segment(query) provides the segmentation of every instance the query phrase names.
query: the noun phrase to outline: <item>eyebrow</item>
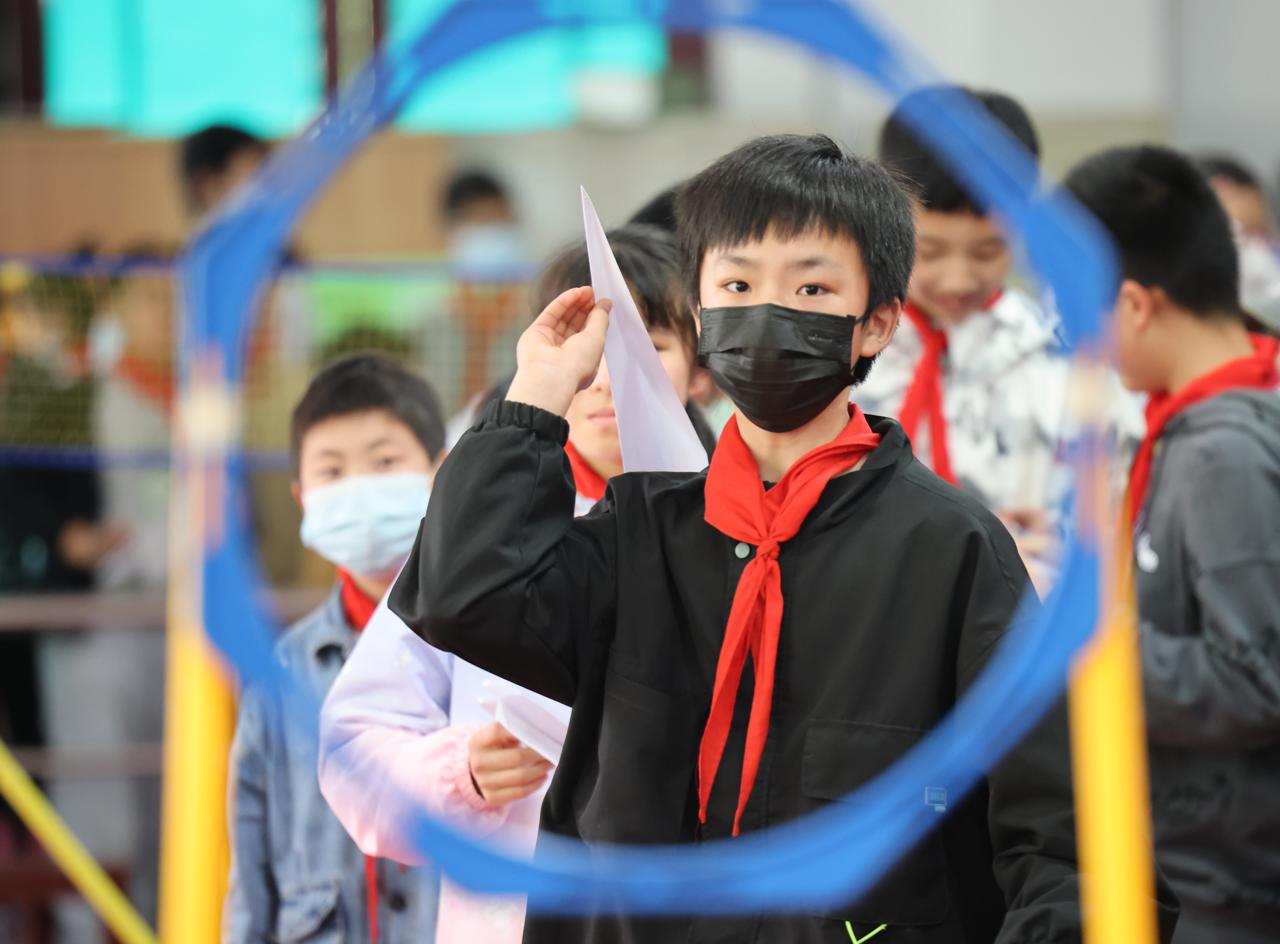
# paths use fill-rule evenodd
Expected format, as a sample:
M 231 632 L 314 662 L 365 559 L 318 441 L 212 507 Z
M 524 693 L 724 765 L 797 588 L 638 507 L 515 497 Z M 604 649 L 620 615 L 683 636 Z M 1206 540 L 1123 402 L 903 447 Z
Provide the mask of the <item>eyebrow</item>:
M 833 259 L 827 256 L 822 255 L 818 255 L 792 261 L 786 265 L 786 269 L 794 271 L 800 271 L 824 267 L 838 267 L 839 264 Z
M 386 445 L 396 445 L 390 436 L 385 435 L 365 445 L 366 450 L 373 450 Z
M 830 257 L 823 255 L 818 255 L 796 260 L 787 263 L 785 268 L 789 270 L 805 270 L 822 267 L 838 267 L 839 263 Z M 720 261 L 739 267 L 750 268 L 759 268 L 762 263 L 749 257 L 733 254 L 727 254 L 720 257 Z

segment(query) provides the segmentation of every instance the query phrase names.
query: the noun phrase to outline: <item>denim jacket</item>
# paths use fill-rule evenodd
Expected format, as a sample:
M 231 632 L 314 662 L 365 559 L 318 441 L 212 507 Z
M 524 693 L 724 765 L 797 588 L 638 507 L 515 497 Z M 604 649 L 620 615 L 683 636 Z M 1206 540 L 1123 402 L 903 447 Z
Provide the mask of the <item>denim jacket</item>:
M 244 691 L 232 754 L 229 792 L 232 865 L 222 929 L 223 944 L 322 944 L 364 944 L 370 940 L 365 859 L 323 800 L 317 780 L 318 719 L 303 710 L 287 710 L 281 691 L 255 684 Z M 339 672 L 356 638 L 345 617 L 338 589 L 325 603 L 281 636 L 276 657 L 310 693 L 313 713 Z M 434 938 L 439 876 L 431 869 L 404 869 L 389 860 L 377 860 L 379 944 L 430 944 Z

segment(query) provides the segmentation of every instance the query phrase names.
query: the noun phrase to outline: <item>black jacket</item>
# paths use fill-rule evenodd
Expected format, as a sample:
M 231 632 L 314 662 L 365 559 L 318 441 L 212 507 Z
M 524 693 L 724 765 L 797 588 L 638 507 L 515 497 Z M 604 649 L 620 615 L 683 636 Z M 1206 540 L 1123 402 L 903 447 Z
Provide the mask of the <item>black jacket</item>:
M 750 695 L 746 681 L 704 828 L 697 825 L 694 769 L 730 602 L 749 553 L 703 521 L 705 475 L 629 474 L 614 479 L 602 504 L 588 517 L 573 519 L 574 491 L 563 449 L 568 427 L 559 416 L 505 401 L 490 408 L 457 446 L 438 474 L 425 526 L 389 601 L 393 610 L 430 643 L 575 708 L 561 760 L 543 808 L 542 829 L 594 843 L 671 843 L 730 834 Z M 780 823 L 841 799 L 906 752 L 943 717 L 985 664 L 1019 602 L 1027 579 L 1011 539 L 991 514 L 917 463 L 899 425 L 871 417 L 883 441 L 858 472 L 834 479 L 780 558 L 785 605 L 770 729 L 756 784 L 743 816 L 743 831 Z M 588 919 L 529 917 L 526 942 L 847 942 L 846 919 L 861 936 L 884 922 L 886 942 L 1062 942 L 1079 940 L 1078 886 L 1065 726 L 1059 713 L 1002 765 L 878 886 L 860 900 L 821 914 L 654 920 L 603 915 Z
M 1248 941 L 1267 929 L 1280 940 L 1280 397 L 1271 392 L 1230 392 L 1192 406 L 1170 422 L 1161 438 L 1145 505 L 1134 540 L 1158 859 L 1186 908 L 1215 928 L 1215 940 L 1232 941 L 1232 927 L 1241 926 Z

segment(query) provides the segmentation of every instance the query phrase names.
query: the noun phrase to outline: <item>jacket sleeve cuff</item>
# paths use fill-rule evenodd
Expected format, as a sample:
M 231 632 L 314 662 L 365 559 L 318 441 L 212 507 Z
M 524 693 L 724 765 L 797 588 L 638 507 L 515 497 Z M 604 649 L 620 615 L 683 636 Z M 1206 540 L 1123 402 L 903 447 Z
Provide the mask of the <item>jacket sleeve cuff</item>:
M 441 780 L 445 791 L 442 804 L 444 813 L 465 819 L 472 830 L 482 835 L 490 833 L 500 827 L 506 820 L 508 807 L 489 804 L 479 792 L 471 775 L 469 763 L 469 750 L 470 738 L 477 728 L 470 726 L 447 729 L 453 733 L 453 743 L 446 756 Z
M 562 417 L 533 405 L 505 400 L 492 402 L 482 410 L 473 428 L 476 432 L 494 428 L 510 427 L 527 429 L 562 448 L 568 439 L 569 429 L 567 421 Z
M 458 729 L 456 739 L 448 758 L 444 780 L 456 799 L 477 812 L 492 809 L 477 789 L 469 768 L 469 746 L 472 729 Z

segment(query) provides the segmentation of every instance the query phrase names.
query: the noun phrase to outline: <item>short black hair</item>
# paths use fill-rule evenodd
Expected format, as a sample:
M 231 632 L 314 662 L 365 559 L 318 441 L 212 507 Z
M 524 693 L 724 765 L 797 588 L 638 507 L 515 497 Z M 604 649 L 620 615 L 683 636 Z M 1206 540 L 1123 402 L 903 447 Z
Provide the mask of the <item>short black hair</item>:
M 1238 186 L 1262 191 L 1264 188 L 1258 176 L 1242 162 L 1236 158 L 1225 154 L 1205 154 L 1196 159 L 1198 165 L 1207 178 L 1223 178 Z
M 312 380 L 292 414 L 290 435 L 291 455 L 295 475 L 298 470 L 302 441 L 309 430 L 326 419 L 368 410 L 385 410 L 407 425 L 433 462 L 445 447 L 445 419 L 438 397 L 429 383 L 389 357 L 373 353 L 362 353 L 343 358 L 323 368 Z
M 848 154 L 830 136 L 818 135 L 771 135 L 750 141 L 711 164 L 680 188 L 676 201 L 678 239 L 686 286 L 692 304 L 700 307 L 700 270 L 708 250 L 760 241 L 771 230 L 782 240 L 816 230 L 855 242 L 868 278 L 868 312 L 888 303 L 904 301 L 914 261 L 915 235 L 910 199 L 891 173 L 874 160 Z M 873 359 L 860 358 L 854 369 L 854 382 L 861 383 L 869 370 Z
M 633 214 L 627 223 L 645 224 L 659 227 L 674 235 L 676 231 L 676 221 L 675 208 L 676 196 L 681 185 L 677 184 L 664 190 L 652 198 L 643 206 Z
M 606 233 L 611 248 L 647 328 L 670 330 L 678 337 L 692 363 L 696 359 L 697 328 L 681 287 L 679 258 L 674 237 L 671 233 L 656 226 L 640 224 L 629 224 Z M 577 242 L 564 249 L 553 258 L 535 284 L 533 302 L 534 311 L 540 311 L 563 291 L 591 283 L 589 260 L 585 242 Z
M 190 191 L 199 177 L 224 173 L 236 155 L 249 150 L 265 153 L 268 149 L 267 142 L 240 127 L 227 124 L 215 124 L 203 128 L 183 138 L 180 144 L 180 172 L 185 187 Z
M 1082 161 L 1066 175 L 1065 187 L 1108 230 L 1117 247 L 1124 277 L 1163 291 L 1175 304 L 1201 316 L 1239 313 L 1239 262 L 1230 222 L 1206 177 L 1190 158 L 1165 146 L 1145 145 L 1109 149 Z
M 916 135 L 904 118 L 906 107 L 910 101 L 947 94 L 960 94 L 981 107 L 1002 126 L 1029 152 L 1038 159 L 1040 155 L 1040 142 L 1033 123 L 1023 106 L 1008 95 L 990 90 L 973 90 L 960 86 L 928 86 L 911 92 L 899 103 L 882 128 L 878 146 L 879 159 L 901 177 L 907 180 L 924 209 L 946 213 L 968 213 L 981 216 L 986 215 L 985 207 L 952 175 L 948 167 L 929 145 Z
M 452 177 L 445 188 L 442 204 L 442 210 L 446 221 L 453 221 L 457 219 L 466 205 L 474 201 L 488 199 L 498 199 L 510 204 L 510 194 L 498 178 L 487 171 L 473 168 L 461 171 Z

